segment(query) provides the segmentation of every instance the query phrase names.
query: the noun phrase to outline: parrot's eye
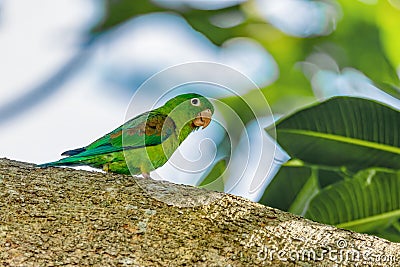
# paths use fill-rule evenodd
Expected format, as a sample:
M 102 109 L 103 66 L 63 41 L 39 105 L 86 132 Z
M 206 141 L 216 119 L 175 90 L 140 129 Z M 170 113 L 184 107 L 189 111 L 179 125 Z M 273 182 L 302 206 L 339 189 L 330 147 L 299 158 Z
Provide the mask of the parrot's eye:
M 191 104 L 194 106 L 200 106 L 200 100 L 198 98 L 194 98 L 192 99 L 191 100 Z

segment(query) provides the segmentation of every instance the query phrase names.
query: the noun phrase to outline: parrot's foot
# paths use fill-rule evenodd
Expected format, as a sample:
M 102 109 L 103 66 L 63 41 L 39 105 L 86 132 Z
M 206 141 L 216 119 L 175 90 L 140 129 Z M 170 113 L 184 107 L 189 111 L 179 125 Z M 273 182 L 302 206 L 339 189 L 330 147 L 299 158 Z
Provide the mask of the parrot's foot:
M 110 168 L 108 163 L 107 163 L 103 165 L 103 171 L 108 172 L 106 173 L 110 172 Z
M 151 179 L 150 173 L 147 172 L 143 172 L 142 174 L 143 178 L 147 179 Z

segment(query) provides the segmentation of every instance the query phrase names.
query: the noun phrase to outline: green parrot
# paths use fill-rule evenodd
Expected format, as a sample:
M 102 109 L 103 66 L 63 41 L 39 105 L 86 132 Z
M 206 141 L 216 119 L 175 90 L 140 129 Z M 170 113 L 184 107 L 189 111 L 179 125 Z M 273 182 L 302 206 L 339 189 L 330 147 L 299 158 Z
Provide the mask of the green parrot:
M 71 150 L 62 153 L 62 156 L 69 156 L 58 161 L 42 164 L 38 167 L 61 166 L 78 166 L 87 165 L 96 168 L 101 168 L 107 172 L 112 172 L 124 174 L 143 174 L 144 177 L 149 177 L 149 172 L 158 168 L 164 165 L 183 141 L 187 138 L 190 133 L 197 130 L 201 127 L 206 128 L 210 123 L 214 111 L 214 107 L 208 99 L 198 94 L 191 93 L 179 95 L 166 102 L 163 106 L 139 115 L 85 147 Z

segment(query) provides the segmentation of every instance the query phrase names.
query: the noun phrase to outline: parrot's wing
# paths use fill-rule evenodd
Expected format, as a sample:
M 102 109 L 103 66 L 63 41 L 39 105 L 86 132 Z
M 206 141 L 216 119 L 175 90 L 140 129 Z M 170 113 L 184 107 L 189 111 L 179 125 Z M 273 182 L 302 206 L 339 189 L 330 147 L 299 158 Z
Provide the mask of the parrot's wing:
M 135 148 L 151 146 L 158 145 L 165 141 L 175 131 L 176 127 L 175 123 L 171 118 L 166 115 L 153 111 L 144 114 L 137 118 L 129 121 L 121 127 L 123 128 L 115 131 L 110 135 L 110 142 L 114 147 Z
M 155 111 L 147 112 L 132 119 L 123 125 L 89 145 L 80 153 L 76 156 L 92 156 L 121 151 L 125 149 L 132 149 L 157 145 L 165 141 L 175 131 L 176 126 L 173 120 L 166 115 Z

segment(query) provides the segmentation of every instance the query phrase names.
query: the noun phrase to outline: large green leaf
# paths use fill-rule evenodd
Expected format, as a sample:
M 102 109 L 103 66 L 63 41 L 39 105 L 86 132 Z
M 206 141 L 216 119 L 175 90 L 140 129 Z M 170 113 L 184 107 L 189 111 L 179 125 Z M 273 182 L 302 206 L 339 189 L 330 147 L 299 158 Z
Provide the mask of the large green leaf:
M 259 203 L 272 207 L 277 208 L 281 210 L 288 211 L 295 200 L 302 190 L 304 186 L 311 177 L 311 169 L 306 167 L 296 166 L 292 167 L 288 166 L 282 166 L 280 170 L 266 189 L 262 197 L 259 201 Z
M 315 167 L 305 166 L 301 161 L 295 160 L 291 160 L 282 166 L 277 174 L 265 190 L 263 195 L 259 201 L 262 204 L 300 215 L 304 215 L 309 203 L 320 190 L 322 188 L 329 185 L 343 180 L 343 174 L 336 171 L 326 170 Z
M 336 97 L 297 112 L 279 121 L 276 126 L 276 131 L 278 142 L 287 153 L 293 158 L 297 158 L 311 164 L 331 166 L 345 166 L 356 171 L 368 167 L 384 167 L 396 169 L 400 169 L 400 112 L 383 104 L 370 100 L 352 97 Z M 267 129 L 268 132 L 274 129 Z
M 372 234 L 378 236 L 382 238 L 387 239 L 393 242 L 400 242 L 400 230 L 397 228 L 399 227 L 391 226 L 390 227 L 382 230 L 378 230 L 377 232 L 372 232 Z
M 342 228 L 350 229 L 360 232 L 366 232 L 382 230 L 388 227 L 400 218 L 400 171 L 396 171 L 385 169 L 368 169 L 359 172 L 351 179 L 336 183 L 327 187 L 319 192 L 310 203 L 305 216 L 310 219 Z
M 394 85 L 389 83 L 379 82 L 374 81 L 374 85 L 383 91 L 391 96 L 400 100 L 400 88 Z

